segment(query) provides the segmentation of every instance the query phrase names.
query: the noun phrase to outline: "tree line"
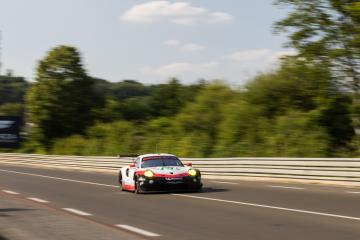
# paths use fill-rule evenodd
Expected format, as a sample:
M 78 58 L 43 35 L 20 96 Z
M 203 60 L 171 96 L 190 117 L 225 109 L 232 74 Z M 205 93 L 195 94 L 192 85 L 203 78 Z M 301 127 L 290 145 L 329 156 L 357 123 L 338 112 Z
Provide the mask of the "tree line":
M 360 1 L 315 0 L 280 0 L 275 3 L 292 8 L 289 15 L 275 24 L 275 30 L 279 33 L 286 32 L 289 37 L 288 45 L 296 49 L 299 54 L 283 58 L 278 69 L 258 75 L 239 88 L 230 87 L 220 80 L 206 81 L 185 85 L 175 78 L 164 84 L 145 85 L 135 80 L 126 80 L 115 83 L 89 76 L 83 66 L 79 50 L 70 46 L 58 46 L 48 52 L 38 65 L 35 83 L 29 84 L 20 78 L 0 77 L 0 114 L 22 114 L 31 127 L 20 151 L 56 154 L 97 155 L 136 154 L 151 152 L 170 152 L 185 157 L 233 157 L 238 156 L 315 157 L 358 156 L 359 140 L 355 132 L 360 122 L 360 23 Z

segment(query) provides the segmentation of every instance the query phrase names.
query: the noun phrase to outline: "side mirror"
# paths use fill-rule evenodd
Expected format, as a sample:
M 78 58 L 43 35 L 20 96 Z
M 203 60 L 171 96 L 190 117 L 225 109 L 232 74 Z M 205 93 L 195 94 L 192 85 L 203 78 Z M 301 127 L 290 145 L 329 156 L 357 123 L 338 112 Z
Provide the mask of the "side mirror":
M 129 164 L 129 166 L 130 168 L 135 167 L 135 164 Z
M 187 163 L 184 165 L 191 167 L 192 165 L 192 163 Z

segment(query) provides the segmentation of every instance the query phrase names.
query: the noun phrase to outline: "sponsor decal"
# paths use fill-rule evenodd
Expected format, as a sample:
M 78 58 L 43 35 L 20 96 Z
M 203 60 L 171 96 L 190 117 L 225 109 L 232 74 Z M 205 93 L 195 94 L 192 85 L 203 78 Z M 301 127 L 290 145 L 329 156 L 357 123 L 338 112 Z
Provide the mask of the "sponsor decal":
M 173 156 L 154 156 L 150 157 L 146 157 L 142 158 L 142 161 L 153 160 L 160 159 L 167 160 L 165 159 L 172 160 L 178 160 L 178 158 Z
M 168 181 L 178 181 L 183 179 L 181 178 L 166 178 L 168 177 L 164 178 Z

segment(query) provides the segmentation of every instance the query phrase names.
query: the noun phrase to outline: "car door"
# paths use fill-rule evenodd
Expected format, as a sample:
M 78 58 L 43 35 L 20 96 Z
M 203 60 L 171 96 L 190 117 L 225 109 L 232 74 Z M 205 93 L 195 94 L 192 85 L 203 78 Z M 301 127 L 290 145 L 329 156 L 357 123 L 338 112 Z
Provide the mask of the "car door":
M 124 183 L 127 185 L 135 186 L 134 177 L 135 172 L 138 167 L 140 162 L 140 158 L 136 158 L 134 164 L 131 164 L 125 168 L 124 175 Z
M 129 169 L 129 178 L 131 178 L 131 183 L 135 185 L 134 178 L 134 176 L 136 172 L 140 167 L 141 169 L 141 158 L 139 157 L 135 159 L 135 167 Z

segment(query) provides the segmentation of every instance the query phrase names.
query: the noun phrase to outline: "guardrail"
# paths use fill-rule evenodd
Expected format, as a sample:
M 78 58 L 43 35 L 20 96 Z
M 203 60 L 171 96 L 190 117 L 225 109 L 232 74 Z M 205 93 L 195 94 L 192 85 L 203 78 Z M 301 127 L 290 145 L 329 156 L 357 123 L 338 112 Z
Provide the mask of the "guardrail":
M 340 182 L 356 183 L 360 185 L 360 159 L 348 158 L 182 158 L 183 163 L 192 162 L 194 167 L 200 169 L 204 177 L 221 179 L 232 178 L 241 178 L 245 177 L 252 178 L 267 178 L 307 180 Z M 122 167 L 131 163 L 133 159 L 129 158 L 81 156 L 44 155 L 34 154 L 0 153 L 0 163 L 23 165 L 30 165 L 42 167 L 65 168 L 93 171 L 98 171 L 117 172 Z

